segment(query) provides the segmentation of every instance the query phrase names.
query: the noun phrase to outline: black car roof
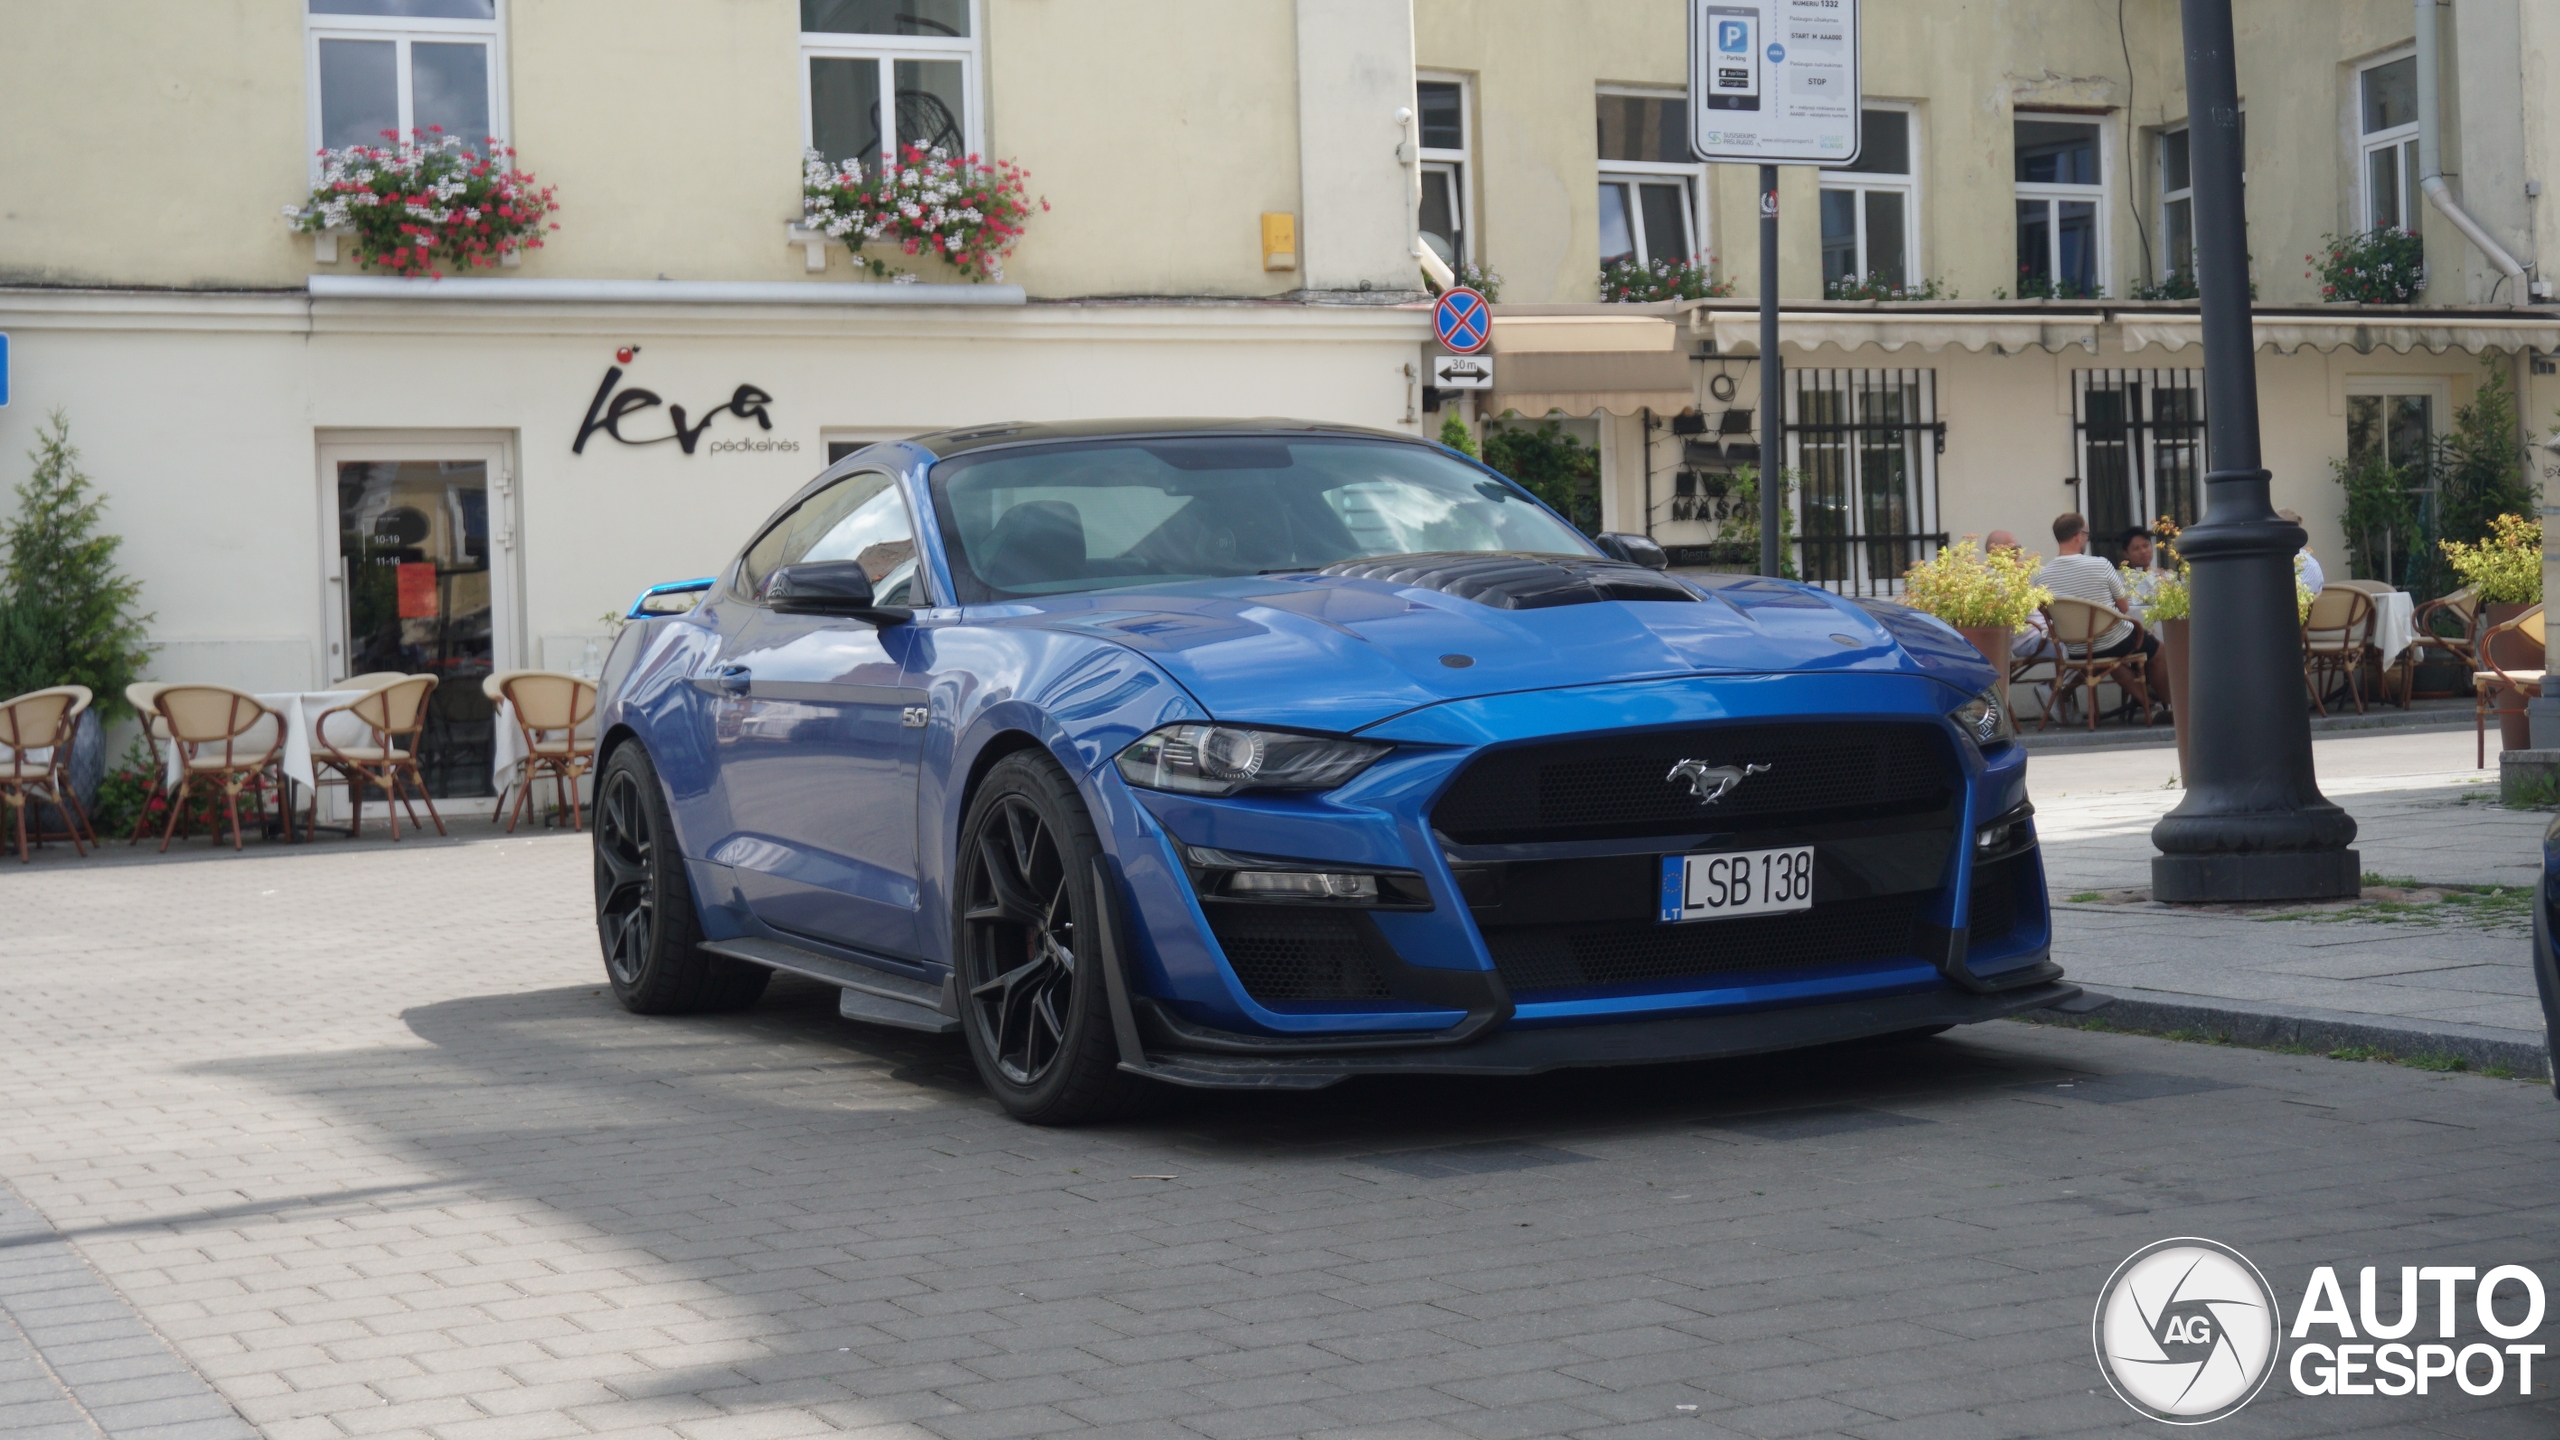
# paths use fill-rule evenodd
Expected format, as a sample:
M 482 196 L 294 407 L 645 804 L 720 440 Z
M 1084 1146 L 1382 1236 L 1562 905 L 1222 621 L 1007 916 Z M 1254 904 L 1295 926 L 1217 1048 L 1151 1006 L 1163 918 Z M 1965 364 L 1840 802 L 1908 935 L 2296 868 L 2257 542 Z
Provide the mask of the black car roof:
M 910 442 L 942 458 L 977 450 L 1069 441 L 1128 438 L 1149 439 L 1177 436 L 1272 435 L 1355 438 L 1416 444 L 1427 443 L 1412 435 L 1348 425 L 1265 417 L 1245 419 L 1191 418 L 1158 418 L 1090 420 L 1046 423 L 1004 422 L 956 428 L 912 437 Z

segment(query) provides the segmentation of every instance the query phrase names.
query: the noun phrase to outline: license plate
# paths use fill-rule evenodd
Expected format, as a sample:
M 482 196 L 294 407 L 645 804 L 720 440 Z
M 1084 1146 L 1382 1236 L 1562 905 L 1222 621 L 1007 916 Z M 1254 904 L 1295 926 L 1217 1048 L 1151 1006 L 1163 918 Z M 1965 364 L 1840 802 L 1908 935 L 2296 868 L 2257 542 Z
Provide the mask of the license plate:
M 1661 921 L 1680 922 L 1807 910 L 1812 906 L 1813 846 L 1754 851 L 1671 855 L 1661 859 Z

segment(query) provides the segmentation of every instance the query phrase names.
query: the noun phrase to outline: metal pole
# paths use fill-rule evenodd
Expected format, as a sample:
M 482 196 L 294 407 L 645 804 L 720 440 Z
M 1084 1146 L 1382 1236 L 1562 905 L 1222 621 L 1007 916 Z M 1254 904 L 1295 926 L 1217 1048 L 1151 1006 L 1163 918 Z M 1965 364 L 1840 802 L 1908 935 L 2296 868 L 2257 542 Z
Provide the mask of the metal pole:
M 2311 753 L 2293 565 L 2307 534 L 2274 513 L 2261 459 L 2230 0 L 2182 0 L 2210 458 L 2204 517 L 2180 536 L 2178 551 L 2193 567 L 2187 692 L 2174 696 L 2191 736 L 2184 800 L 2154 827 L 2153 896 L 2173 903 L 2353 897 L 2361 887 L 2355 821 L 2318 791 Z
M 1783 399 L 1778 320 L 1779 281 L 1778 166 L 1760 166 L 1759 277 L 1759 360 L 1761 385 L 1759 467 L 1760 574 L 1773 577 L 1782 574 L 1780 519 L 1783 501 Z

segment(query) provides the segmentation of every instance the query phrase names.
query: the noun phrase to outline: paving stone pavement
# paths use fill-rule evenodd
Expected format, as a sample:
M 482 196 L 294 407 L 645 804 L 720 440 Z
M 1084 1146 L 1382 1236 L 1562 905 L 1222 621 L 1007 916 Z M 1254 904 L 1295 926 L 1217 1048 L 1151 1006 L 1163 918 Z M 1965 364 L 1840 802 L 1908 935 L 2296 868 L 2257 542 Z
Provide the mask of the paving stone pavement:
M 2076 979 L 2158 1015 L 2191 1015 L 2201 1026 L 2298 1036 L 2321 1046 L 2373 1042 L 2405 1052 L 2439 1051 L 2520 1069 L 2546 1067 L 2542 1016 L 2529 962 L 2529 921 L 2496 927 L 2271 919 L 2295 907 L 2267 907 L 2255 914 L 2208 913 L 2151 904 L 2074 904 L 2073 895 L 2148 890 L 2151 824 L 2179 802 L 2174 750 L 2039 752 L 2028 767 L 2050 882 L 2059 910 L 2055 955 Z M 2347 734 L 2314 742 L 2322 790 L 2357 818 L 2363 868 L 2371 874 L 2462 884 L 2531 885 L 2539 874 L 2541 834 L 2553 816 L 2496 805 L 2496 771 L 2475 768 L 2472 734 L 2460 732 Z
M 645 1020 L 614 1007 L 593 954 L 583 842 L 558 836 L 464 844 L 322 845 L 189 860 L 0 866 L 0 1174 L 221 1398 L 273 1440 L 374 1436 L 470 1440 L 790 1440 L 798 1435 L 1211 1437 L 1979 1437 L 2161 1434 L 2108 1393 L 2090 1356 L 2090 1314 L 2102 1280 L 2137 1246 L 2204 1234 L 2246 1251 L 2291 1310 L 2315 1265 L 2523 1264 L 2560 1279 L 2560 1106 L 2524 1083 L 2003 1023 L 1925 1041 L 1733 1063 L 1488 1081 L 1364 1081 L 1312 1096 L 1184 1096 L 1149 1119 L 1070 1132 L 1015 1125 L 982 1095 L 957 1043 L 838 1021 L 828 991 L 788 982 L 743 1015 Z M 2560 1407 L 2547 1367 L 2531 1395 L 2299 1398 L 2278 1381 L 2217 1435 L 2552 1436 Z M 22 1352 L 0 1337 L 0 1385 L 25 1386 Z M 60 1422 L 35 1386 L 27 1428 Z

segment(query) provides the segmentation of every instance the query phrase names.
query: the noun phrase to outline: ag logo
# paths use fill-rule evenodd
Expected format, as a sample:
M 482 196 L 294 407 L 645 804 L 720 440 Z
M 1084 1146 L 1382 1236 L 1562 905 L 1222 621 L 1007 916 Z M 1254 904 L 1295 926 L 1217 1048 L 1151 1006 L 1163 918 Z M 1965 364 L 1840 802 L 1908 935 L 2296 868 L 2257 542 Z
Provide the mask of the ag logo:
M 2236 1251 L 2210 1240 L 2188 1237 L 2161 1241 L 2135 1253 L 2116 1270 L 2101 1292 L 2093 1322 L 2093 1339 L 2100 1368 L 2117 1394 L 2144 1415 L 2173 1424 L 2201 1424 L 2229 1416 L 2253 1398 L 2273 1370 L 2280 1331 L 2279 1309 L 2261 1273 Z

